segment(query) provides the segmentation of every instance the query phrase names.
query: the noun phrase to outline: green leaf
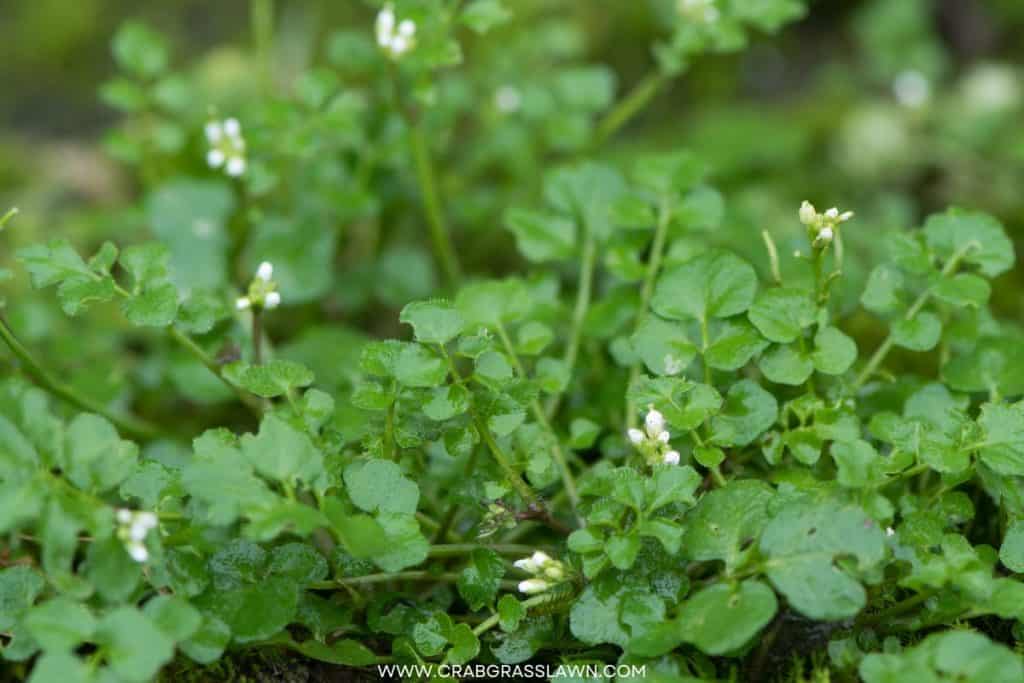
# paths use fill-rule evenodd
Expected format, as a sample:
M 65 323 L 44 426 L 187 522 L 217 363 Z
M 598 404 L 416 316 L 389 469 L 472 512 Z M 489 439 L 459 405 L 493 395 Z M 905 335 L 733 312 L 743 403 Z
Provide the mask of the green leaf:
M 745 446 L 751 443 L 775 422 L 778 412 L 778 405 L 775 397 L 751 380 L 741 380 L 730 388 L 720 413 L 712 419 L 712 440 L 718 446 Z
M 1024 679 L 1024 664 L 1019 656 L 1005 646 L 992 642 L 982 634 L 964 630 L 953 630 L 932 634 L 916 645 L 900 652 L 870 653 L 860 662 L 859 673 L 865 683 L 884 683 L 957 681 L 964 683 L 1012 683 Z
M 459 20 L 476 33 L 481 34 L 487 33 L 496 26 L 504 23 L 510 19 L 511 14 L 500 0 L 474 0 L 465 7 Z
M 629 570 L 635 562 L 641 547 L 641 539 L 638 533 L 632 532 L 625 534 L 613 534 L 608 538 L 605 551 L 613 566 L 620 570 Z
M 1019 402 L 1012 405 L 989 403 L 982 406 L 978 422 L 984 433 L 983 444 L 979 452 L 982 461 L 998 473 L 1010 476 L 1024 476 L 1024 402 Z
M 296 613 L 300 588 L 293 580 L 283 577 L 263 578 L 259 583 L 242 585 L 234 589 L 209 593 L 204 596 L 203 605 L 228 625 L 236 641 L 240 643 L 252 642 L 267 639 L 278 633 L 294 619 Z
M 742 319 L 733 319 L 722 324 L 718 331 L 713 337 L 709 346 L 704 352 L 704 360 L 711 367 L 718 370 L 733 371 L 740 369 L 749 362 L 752 357 L 767 347 L 768 342 L 764 340 L 749 321 Z
M 460 573 L 457 584 L 459 593 L 469 606 L 471 610 L 479 610 L 493 601 L 500 587 L 505 571 L 504 561 L 498 554 L 491 550 L 483 548 L 479 548 L 472 551 L 469 558 L 469 563 Z
M 778 343 L 791 343 L 801 336 L 803 330 L 814 323 L 816 314 L 815 306 L 809 294 L 803 290 L 782 287 L 764 290 L 759 293 L 747 313 L 749 319 L 757 328 L 765 338 Z
M 668 465 L 670 466 L 657 467 L 653 473 L 653 481 L 647 481 L 648 491 L 646 495 L 648 512 L 653 512 L 667 505 L 675 503 L 691 506 L 697 503 L 694 495 L 703 478 L 692 468 L 688 466 Z
M 29 683 L 88 683 L 93 680 L 94 669 L 83 660 L 69 653 L 49 651 L 41 655 L 32 668 L 32 673 L 28 679 Z M 9 651 L 5 654 L 10 655 Z
M 437 386 L 443 383 L 448 373 L 448 368 L 443 359 L 426 347 L 419 344 L 407 344 L 402 347 L 395 361 L 394 370 L 394 376 L 403 386 L 427 388 Z
M 293 542 L 274 547 L 270 554 L 267 570 L 268 575 L 285 577 L 303 586 L 326 579 L 329 571 L 326 559 L 311 546 L 305 543 Z
M 999 557 L 1004 566 L 1016 573 L 1024 573 L 1024 521 L 1016 520 L 1010 526 L 1006 533 L 999 551 Z
M 268 414 L 262 419 L 258 435 L 246 434 L 242 436 L 240 443 L 243 456 L 259 473 L 275 481 L 293 482 L 298 479 L 312 485 L 318 483 L 326 474 L 323 468 L 323 456 L 305 433 L 298 430 L 276 415 Z
M 447 657 L 451 663 L 457 665 L 464 664 L 476 658 L 480 651 L 480 642 L 470 626 L 464 623 L 458 623 L 450 630 L 449 639 L 452 645 Z
M 777 600 L 771 588 L 759 581 L 747 580 L 736 586 L 720 584 L 711 586 L 695 594 L 684 603 L 676 620 L 683 640 L 692 643 L 706 653 L 712 655 L 726 655 L 736 651 L 749 641 L 772 620 L 777 610 Z
M 621 589 L 609 592 L 603 585 L 600 591 L 594 584 L 590 584 L 584 590 L 572 607 L 570 614 L 570 627 L 573 635 L 581 641 L 588 644 L 612 643 L 624 648 L 628 644 L 630 635 L 619 622 L 619 612 L 624 591 Z
M 831 448 L 831 454 L 836 463 L 837 469 L 837 475 L 836 479 L 840 486 L 852 489 L 865 489 L 884 480 L 884 464 L 876 450 L 870 443 L 859 439 L 854 441 L 834 443 Z
M 489 351 L 480 355 L 475 361 L 475 375 L 487 384 L 499 386 L 513 379 L 514 371 L 505 354 L 495 351 Z
M 517 245 L 520 251 L 529 261 L 538 263 L 570 259 L 575 254 L 576 248 L 576 224 L 571 220 L 560 216 L 513 208 L 505 212 L 504 219 L 505 226 L 515 235 Z
M 835 327 L 827 326 L 819 328 L 815 336 L 812 357 L 814 368 L 819 372 L 830 375 L 840 375 L 844 373 L 850 368 L 857 358 L 857 346 L 853 339 Z
M 777 345 L 772 348 L 760 358 L 758 366 L 766 378 L 772 382 L 794 386 L 802 384 L 809 378 L 814 369 L 813 361 L 810 355 L 791 345 Z
M 142 682 L 151 680 L 165 663 L 172 659 L 174 652 L 174 643 L 154 623 L 135 608 L 126 606 L 114 609 L 103 617 L 96 628 L 95 641 L 102 648 L 112 670 L 124 680 Z
M 769 557 L 767 576 L 795 609 L 811 619 L 822 620 L 838 620 L 853 616 L 866 605 L 866 593 L 862 585 L 849 574 L 850 567 L 834 565 L 835 556 L 846 555 L 857 558 L 855 570 L 865 572 L 873 568 L 884 556 L 884 535 L 877 525 L 860 508 L 829 500 L 810 503 L 792 503 L 778 511 L 766 527 L 760 541 L 761 552 Z
M 955 306 L 980 308 L 987 303 L 991 292 L 991 287 L 988 281 L 979 276 L 967 273 L 961 273 L 950 277 L 941 279 L 933 290 L 933 295 L 938 299 L 944 302 Z
M 114 536 L 101 540 L 97 540 L 89 545 L 86 557 L 85 575 L 103 597 L 113 603 L 126 601 L 134 591 L 142 576 L 141 566 L 125 552 L 123 542 Z
M 405 306 L 400 313 L 400 321 L 413 327 L 416 340 L 425 344 L 445 344 L 459 335 L 465 327 L 465 322 L 457 309 L 450 302 L 442 300 L 433 300 L 411 303 Z
M 185 600 L 179 597 L 170 595 L 158 595 L 147 602 L 142 611 L 167 637 L 176 642 L 184 641 L 192 637 L 201 627 L 203 621 L 201 613 Z
M 860 300 L 865 309 L 880 315 L 892 314 L 901 309 L 903 303 L 901 295 L 904 284 L 904 279 L 901 271 L 887 264 L 877 266 L 872 271 Z
M 963 262 L 976 265 L 981 273 L 989 278 L 993 278 L 1012 268 L 1015 257 L 1013 244 L 1008 238 L 1003 227 L 997 220 L 986 214 L 951 207 L 945 213 L 928 216 L 923 231 L 928 245 L 945 261 L 965 248 L 969 249 L 963 258 Z
M 32 636 L 44 650 L 61 650 L 71 652 L 84 643 L 91 641 L 97 626 L 97 621 L 90 610 L 82 603 L 66 597 L 57 597 L 34 607 L 24 615 L 24 625 Z
M 910 319 L 901 319 L 893 324 L 891 332 L 893 336 L 894 343 L 898 346 L 915 351 L 929 351 L 938 343 L 941 333 L 942 324 L 937 316 L 928 312 L 922 312 Z
M 470 405 L 470 392 L 461 385 L 454 384 L 434 389 L 430 400 L 423 405 L 423 413 L 432 420 L 439 421 L 444 421 L 466 412 Z
M 520 623 L 526 616 L 526 610 L 518 600 L 512 594 L 506 594 L 501 597 L 498 602 L 499 625 L 502 630 L 506 632 L 513 632 L 517 630 Z
M 565 215 L 577 217 L 593 238 L 599 241 L 607 240 L 613 229 L 610 209 L 625 190 L 625 181 L 613 167 L 589 161 L 557 169 L 546 174 L 544 180 L 544 194 L 549 203 Z M 563 91 L 566 96 L 576 99 L 586 98 L 591 102 L 579 102 L 583 106 L 594 105 L 594 109 L 600 109 L 609 94 L 604 70 L 578 70 L 561 73 Z
M 713 490 L 702 496 L 696 506 L 687 514 L 684 522 L 683 551 L 687 558 L 699 561 L 722 560 L 730 571 L 742 565 L 753 549 L 748 547 L 748 541 L 757 538 L 769 519 L 768 506 L 774 495 L 772 488 L 765 483 L 757 480 L 731 481 L 726 487 Z
M 29 609 L 42 590 L 45 584 L 43 577 L 38 571 L 28 566 L 19 565 L 0 570 L 0 630 L 6 631 L 12 628 L 23 613 Z
M 651 303 L 652 309 L 662 317 L 683 320 L 690 319 L 705 320 L 711 318 L 722 318 L 744 313 L 753 302 L 757 287 L 757 278 L 752 266 L 730 252 L 713 250 L 704 253 L 681 265 L 667 270 L 659 277 Z
M 199 628 L 190 639 L 180 644 L 181 649 L 188 657 L 201 664 L 211 664 L 221 657 L 231 639 L 230 627 L 221 620 L 211 615 L 204 615 L 202 623 Z
M 494 328 L 501 324 L 507 324 L 525 317 L 531 307 L 530 293 L 522 281 L 515 279 L 509 279 L 500 281 L 487 281 L 473 284 L 463 287 L 456 298 L 456 307 L 468 323 L 482 324 Z
M 412 514 L 416 511 L 419 499 L 419 489 L 416 483 L 403 475 L 400 467 L 391 461 L 379 459 L 362 459 L 351 463 L 344 471 L 344 479 L 350 498 L 361 509 L 371 512 L 390 512 Z
M 166 282 L 148 285 L 141 292 L 125 300 L 122 306 L 122 310 L 126 318 L 133 324 L 139 326 L 164 327 L 174 322 L 178 309 L 178 291 L 174 284 Z
M 140 22 L 129 21 L 120 26 L 112 42 L 112 53 L 120 68 L 142 78 L 154 78 L 166 69 L 169 61 L 169 50 L 162 36 Z
M 336 641 L 329 645 L 311 639 L 298 643 L 292 640 L 288 646 L 303 655 L 321 661 L 347 667 L 365 667 L 373 665 L 379 661 L 377 656 L 370 649 L 353 639 L 343 639 Z
M 100 416 L 91 414 L 79 414 L 67 428 L 64 469 L 66 476 L 80 488 L 95 491 L 107 491 L 118 485 L 130 474 L 137 464 L 138 448 L 134 443 L 121 439 L 113 425 Z
M 223 181 L 201 180 L 189 178 L 175 178 L 155 188 L 146 199 L 146 216 L 153 233 L 170 249 L 170 272 L 175 284 L 183 290 L 217 290 L 228 283 L 229 276 L 227 262 L 230 239 L 227 223 L 235 207 L 234 195 L 230 185 Z
M 240 361 L 224 366 L 223 373 L 226 378 L 249 392 L 265 398 L 271 398 L 285 395 L 292 391 L 312 384 L 314 380 L 313 372 L 301 364 L 286 360 L 275 359 L 261 365 L 251 365 Z
M 643 321 L 631 339 L 634 350 L 654 375 L 677 375 L 685 371 L 696 354 L 697 348 L 689 339 L 683 326 L 679 323 L 666 321 L 649 315 Z

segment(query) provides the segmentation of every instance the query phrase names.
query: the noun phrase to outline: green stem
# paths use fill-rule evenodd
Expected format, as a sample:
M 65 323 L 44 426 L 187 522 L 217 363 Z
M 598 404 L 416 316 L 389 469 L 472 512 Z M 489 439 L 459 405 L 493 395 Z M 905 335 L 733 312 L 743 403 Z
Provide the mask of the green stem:
M 937 594 L 938 590 L 929 590 L 914 595 L 894 604 L 887 608 L 871 614 L 863 615 L 856 619 L 855 626 L 861 628 L 885 622 L 894 617 L 902 615 L 927 601 L 929 599 Z
M 249 394 L 226 379 L 216 361 L 191 338 L 173 326 L 167 327 L 169 336 L 203 364 L 208 370 L 237 395 L 240 401 L 258 417 L 262 415 L 263 409 L 260 401 L 255 397 Z
M 524 500 L 531 502 L 539 501 L 539 497 L 532 489 L 512 467 L 510 462 L 494 438 L 486 424 L 477 412 L 472 404 L 469 409 L 470 416 L 477 431 L 508 480 Z M 465 382 L 443 344 L 438 346 L 448 365 L 450 373 L 458 385 L 465 386 Z
M 584 321 L 591 302 L 592 291 L 597 251 L 596 242 L 593 236 L 588 233 L 584 242 L 581 258 L 581 266 L 578 280 L 577 295 L 572 318 L 569 338 L 567 343 L 564 359 L 568 375 L 572 374 L 578 355 Z M 553 417 L 558 410 L 561 394 L 554 394 L 547 403 L 545 412 L 548 418 Z
M 560 471 L 560 474 L 574 514 L 581 526 L 585 523 L 577 511 L 580 500 L 575 481 L 562 448 L 560 440 L 537 399 L 533 399 L 530 405 L 532 413 L 537 421 L 552 439 L 552 454 Z M 518 356 L 503 324 L 499 322 L 496 329 L 506 351 L 510 357 L 516 370 L 520 377 L 526 378 L 525 370 Z
M 99 414 L 107 419 L 122 432 L 135 438 L 146 440 L 154 439 L 164 435 L 158 427 L 138 417 L 118 414 L 93 399 L 83 396 L 70 386 L 53 377 L 31 354 L 21 343 L 9 328 L 5 320 L 0 317 L 0 336 L 14 354 L 21 362 L 28 375 L 42 388 L 51 394 L 83 411 Z
M 359 586 L 370 585 L 395 581 L 428 581 L 454 583 L 458 581 L 461 576 L 461 572 L 449 572 L 437 573 L 419 570 L 390 573 L 382 573 L 315 582 L 309 585 L 310 590 L 326 590 L 346 586 Z M 502 581 L 502 587 L 506 590 L 515 590 L 517 583 L 513 581 Z
M 461 268 L 451 239 L 450 230 L 444 215 L 436 182 L 433 166 L 421 122 L 410 123 L 411 143 L 417 177 L 437 259 L 450 285 L 457 286 L 461 279 Z
M 660 90 L 670 79 L 659 70 L 647 75 L 621 100 L 605 115 L 597 125 L 594 137 L 593 147 L 597 147 L 603 144 L 647 105 Z
M 496 613 L 482 622 L 473 629 L 473 633 L 478 637 L 485 633 L 495 626 L 499 624 L 500 620 L 500 616 Z M 527 611 L 531 608 L 544 604 L 550 597 L 545 594 L 539 594 L 527 599 L 521 603 L 522 607 Z
M 269 94 L 273 89 L 273 54 L 274 20 L 274 0 L 250 0 L 250 20 L 253 39 L 261 71 L 265 91 Z
M 634 333 L 638 332 L 647 315 L 656 280 L 661 264 L 671 218 L 671 207 L 667 197 L 663 197 L 659 203 L 659 213 L 651 248 L 650 255 L 641 291 L 641 298 L 634 325 Z M 632 428 L 637 426 L 637 407 L 627 391 L 626 416 L 627 427 Z M 641 362 L 635 362 L 631 368 L 628 386 L 632 386 L 639 377 L 641 370 Z
M 443 558 L 467 555 L 478 549 L 487 549 L 502 555 L 528 556 L 540 548 L 535 546 L 520 544 L 496 544 L 492 545 L 472 543 L 457 543 L 455 544 L 440 544 L 431 546 L 428 555 L 433 558 Z
M 851 388 L 851 392 L 856 392 L 877 370 L 895 343 L 894 334 L 890 331 L 886 338 L 869 360 L 856 379 Z M 977 248 L 977 242 L 972 241 L 966 244 L 954 253 L 941 272 L 942 279 L 951 275 L 956 271 L 960 262 L 972 249 Z M 932 294 L 932 287 L 928 287 L 921 293 L 908 310 L 905 316 L 905 320 L 912 320 L 928 302 Z

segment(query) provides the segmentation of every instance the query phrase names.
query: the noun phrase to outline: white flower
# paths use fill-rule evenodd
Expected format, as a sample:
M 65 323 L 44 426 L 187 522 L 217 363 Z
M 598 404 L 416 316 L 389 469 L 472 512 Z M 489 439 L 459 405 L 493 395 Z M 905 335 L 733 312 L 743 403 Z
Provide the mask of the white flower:
M 666 431 L 662 431 L 662 432 L 658 434 L 657 440 L 662 443 L 665 444 L 669 443 L 670 439 L 670 433 Z
M 279 306 L 281 302 L 281 297 L 279 293 L 275 291 L 267 293 L 264 299 L 264 307 L 267 309 L 273 309 Z
M 531 558 L 524 558 L 514 562 L 513 566 L 521 570 L 531 574 L 536 573 L 540 568 L 533 562 Z
M 233 177 L 239 177 L 245 172 L 246 166 L 245 159 L 236 156 L 228 160 L 225 170 L 226 170 L 227 174 Z
M 262 261 L 259 265 L 256 272 L 256 277 L 266 282 L 271 280 L 273 273 L 273 264 L 267 261 Z
M 233 138 L 239 138 L 241 134 L 241 129 L 239 121 L 234 117 L 226 119 L 223 123 L 223 130 L 226 135 Z
M 657 439 L 662 432 L 664 432 L 664 417 L 660 412 L 652 408 L 647 414 L 645 418 L 645 425 L 647 433 L 651 438 Z
M 628 439 L 635 445 L 638 445 L 644 441 L 644 434 L 641 430 L 634 428 L 630 428 L 627 432 Z
M 387 5 L 378 13 L 375 25 L 376 40 L 379 46 L 389 53 L 392 58 L 398 58 L 414 46 L 414 39 L 416 32 L 416 25 L 411 19 L 405 19 L 398 23 L 396 33 L 396 17 L 392 5 Z
M 552 562 L 544 568 L 543 573 L 545 576 L 556 581 L 562 581 L 565 577 L 565 571 L 563 565 L 559 562 Z
M 834 233 L 831 227 L 826 226 L 819 231 L 818 235 L 817 240 L 823 243 L 827 243 L 832 241 L 834 237 Z
M 147 561 L 149 557 L 148 549 L 140 542 L 131 542 L 126 545 L 127 550 L 132 559 L 139 563 L 143 563 Z
M 838 216 L 838 222 L 845 222 L 851 219 L 855 215 L 853 211 L 845 211 Z
M 239 297 L 236 301 L 236 309 L 240 311 L 249 309 L 251 306 L 251 300 L 247 297 Z
M 825 218 L 829 219 L 829 220 L 833 221 L 837 220 L 839 216 L 839 210 L 835 207 L 828 209 L 824 214 Z
M 133 517 L 131 510 L 121 508 L 116 511 L 116 518 L 119 523 L 123 524 L 127 524 L 131 522 Z
M 666 453 L 663 457 L 663 463 L 671 465 L 678 465 L 680 461 L 680 455 L 677 451 L 673 450 Z
M 552 558 L 545 553 L 541 551 L 535 551 L 530 559 L 537 567 L 543 567 L 548 564 L 554 562 Z
M 817 220 L 817 212 L 813 205 L 809 201 L 804 200 L 801 205 L 799 211 L 799 221 L 805 225 L 811 225 Z
M 519 582 L 518 587 L 519 591 L 525 594 L 536 594 L 546 591 L 549 587 L 548 582 L 542 579 L 534 578 Z
M 520 93 L 515 87 L 506 85 L 499 88 L 495 95 L 495 106 L 501 113 L 508 114 L 513 113 L 519 110 L 521 106 L 522 100 Z
M 207 154 L 207 163 L 212 168 L 217 168 L 224 164 L 225 160 L 225 154 L 219 149 L 211 149 Z
M 891 527 L 887 527 L 885 531 L 887 537 L 891 537 L 895 535 L 895 530 Z
M 205 125 L 205 134 L 208 141 L 212 144 L 218 143 L 222 139 L 224 132 L 222 125 L 218 122 L 212 121 Z

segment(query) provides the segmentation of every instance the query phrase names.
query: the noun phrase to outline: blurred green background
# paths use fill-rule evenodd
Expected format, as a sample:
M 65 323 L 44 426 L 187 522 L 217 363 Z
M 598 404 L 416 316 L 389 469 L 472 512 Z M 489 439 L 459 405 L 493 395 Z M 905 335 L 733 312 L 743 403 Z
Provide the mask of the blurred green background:
M 0 33 L 0 207 L 18 206 L 22 213 L 0 238 L 0 266 L 11 269 L 4 286 L 11 318 L 26 340 L 47 344 L 50 357 L 101 358 L 118 341 L 96 329 L 110 321 L 64 320 L 51 300 L 27 292 L 25 278 L 12 263 L 12 248 L 35 240 L 64 235 L 87 253 L 106 238 L 122 243 L 152 238 L 153 216 L 146 214 L 146 199 L 175 176 L 218 178 L 203 162 L 201 127 L 211 113 L 240 113 L 254 149 L 275 160 L 274 175 L 254 167 L 244 208 L 259 215 L 313 216 L 320 232 L 304 233 L 297 249 L 326 253 L 331 273 L 308 286 L 307 304 L 273 332 L 285 340 L 311 321 L 328 321 L 381 334 L 396 334 L 395 311 L 408 300 L 436 294 L 442 279 L 431 259 L 407 157 L 391 149 L 393 125 L 362 104 L 383 91 L 381 74 L 366 66 L 377 6 L 354 1 L 188 0 L 142 4 L 125 0 L 6 0 Z M 725 201 L 722 221 L 702 239 L 735 247 L 767 272 L 760 230 L 770 230 L 785 255 L 804 243 L 796 212 L 801 200 L 858 212 L 845 230 L 851 305 L 885 230 L 912 228 L 927 214 L 953 204 L 988 211 L 1004 221 L 1020 248 L 1024 239 L 1024 87 L 1024 4 L 1017 0 L 869 0 L 812 2 L 805 17 L 772 36 L 753 35 L 745 51 L 700 57 L 597 154 L 627 167 L 635 152 L 686 147 L 702 154 Z M 513 21 L 484 36 L 462 36 L 463 63 L 440 71 L 430 114 L 441 184 L 462 260 L 473 275 L 502 274 L 523 266 L 499 217 L 509 204 L 539 204 L 539 169 L 581 157 L 572 136 L 590 120 L 558 118 L 556 110 L 529 120 L 529 88 L 550 74 L 562 78 L 562 95 L 582 107 L 608 108 L 600 93 L 607 84 L 619 98 L 655 68 L 652 47 L 667 38 L 673 1 L 521 0 L 511 5 Z M 138 20 L 163 37 L 170 74 L 155 91 L 160 108 L 137 106 L 119 78 L 110 42 L 125 20 Z M 1019 270 L 995 286 L 994 309 L 1014 320 L 1024 313 Z M 516 83 L 525 94 L 523 122 L 494 114 L 490 96 L 504 83 Z M 116 396 L 124 381 L 109 363 L 78 362 L 88 370 L 83 382 Z M 850 323 L 870 346 L 882 331 L 877 322 L 862 314 Z M 240 287 L 255 255 L 242 253 L 230 280 Z M 347 104 L 317 118 L 324 92 Z M 260 40 L 269 25 L 273 40 Z

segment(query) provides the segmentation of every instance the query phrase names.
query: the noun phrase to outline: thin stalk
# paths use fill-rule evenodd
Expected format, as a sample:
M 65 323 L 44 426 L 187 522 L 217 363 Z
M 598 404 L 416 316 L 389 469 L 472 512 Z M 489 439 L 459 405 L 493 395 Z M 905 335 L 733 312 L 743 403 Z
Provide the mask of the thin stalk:
M 434 573 L 429 571 L 415 570 L 391 573 L 382 573 L 315 582 L 308 587 L 315 590 L 326 590 L 341 587 L 370 585 L 395 581 L 428 581 L 454 583 L 459 580 L 461 573 L 455 572 Z M 513 581 L 502 581 L 502 588 L 506 590 L 516 590 L 517 583 Z
M 262 339 L 263 335 L 262 312 L 255 307 L 252 313 L 252 327 L 253 365 L 262 365 Z
M 529 556 L 540 548 L 534 546 L 519 544 L 496 544 L 492 545 L 473 543 L 459 543 L 455 544 L 443 544 L 433 545 L 428 552 L 428 556 L 434 558 L 443 558 L 467 555 L 478 549 L 487 549 L 502 555 Z
M 851 388 L 851 392 L 856 392 L 877 370 L 895 343 L 894 334 L 890 331 L 886 338 L 869 360 L 856 379 Z M 961 260 L 973 249 L 977 247 L 977 242 L 972 241 L 966 244 L 954 253 L 941 272 L 941 278 L 947 277 L 955 272 Z M 932 287 L 928 287 L 921 293 L 908 310 L 905 316 L 906 320 L 912 320 L 928 302 L 932 294 Z
M 921 592 L 894 604 L 887 608 L 868 615 L 862 615 L 860 618 L 856 619 L 855 626 L 861 628 L 885 622 L 894 617 L 902 615 L 910 611 L 935 596 L 938 592 L 937 589 Z
M 265 92 L 270 93 L 273 89 L 273 54 L 274 26 L 274 0 L 250 0 L 250 20 L 253 39 L 260 67 Z
M 539 496 L 532 489 L 512 467 L 509 460 L 495 440 L 488 427 L 472 405 L 470 405 L 469 414 L 478 433 L 485 443 L 497 463 L 504 473 L 509 482 L 526 501 L 535 502 L 539 500 Z M 442 355 L 446 360 L 451 374 L 456 383 L 464 386 L 464 381 L 453 360 L 443 345 L 439 345 Z
M 450 229 L 445 218 L 436 182 L 435 173 L 421 123 L 410 123 L 411 143 L 417 177 L 436 257 L 450 285 L 457 286 L 461 280 L 461 267 L 451 239 Z
M 553 440 L 552 455 L 556 462 L 573 512 L 582 527 L 584 520 L 576 511 L 580 501 L 574 478 L 563 451 L 560 440 L 537 399 L 533 399 L 530 405 L 531 411 L 537 421 Z M 496 329 L 506 351 L 510 357 L 517 372 L 522 377 L 526 377 L 525 370 L 517 354 L 504 326 L 499 322 Z
M 765 244 L 769 257 L 770 268 L 773 279 L 777 285 L 782 285 L 782 277 L 780 267 L 780 263 L 777 248 L 774 240 L 768 230 L 762 230 L 762 238 Z
M 597 147 L 603 144 L 645 107 L 669 80 L 667 76 L 659 70 L 648 74 L 621 100 L 605 115 L 597 125 L 592 146 Z
M 258 417 L 262 416 L 263 410 L 262 404 L 256 397 L 249 394 L 226 379 L 216 361 L 191 338 L 172 325 L 168 329 L 169 336 L 202 363 L 210 372 L 235 393 L 243 404 Z
M 500 616 L 496 613 L 482 622 L 473 629 L 473 633 L 478 637 L 484 634 L 500 622 Z M 522 607 L 527 611 L 531 608 L 544 604 L 551 597 L 545 594 L 539 594 L 527 599 L 521 603 Z
M 578 280 L 577 295 L 572 318 L 570 333 L 564 356 L 564 360 L 568 373 L 572 374 L 578 355 L 582 332 L 583 324 L 591 302 L 594 275 L 597 251 L 596 242 L 593 236 L 588 233 L 584 242 L 581 258 L 581 266 Z M 547 403 L 545 411 L 548 418 L 552 418 L 558 410 L 561 394 L 554 394 Z
M 14 354 L 21 362 L 27 374 L 42 388 L 54 396 L 83 411 L 99 414 L 116 426 L 121 432 L 139 439 L 148 440 L 163 436 L 162 431 L 155 425 L 135 416 L 118 414 L 96 401 L 80 394 L 70 386 L 52 376 L 16 337 L 7 325 L 6 321 L 0 318 L 0 336 Z
M 659 203 L 659 212 L 649 258 L 641 291 L 641 299 L 634 326 L 634 332 L 638 331 L 646 318 L 655 283 L 661 264 L 671 218 L 671 207 L 667 198 L 663 198 Z M 627 391 L 626 416 L 627 427 L 631 428 L 636 427 L 637 419 L 637 407 Z M 641 362 L 635 362 L 631 368 L 628 386 L 632 386 L 639 377 L 641 369 Z

